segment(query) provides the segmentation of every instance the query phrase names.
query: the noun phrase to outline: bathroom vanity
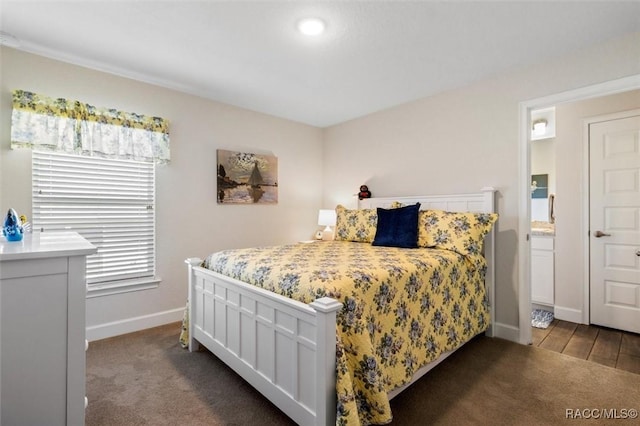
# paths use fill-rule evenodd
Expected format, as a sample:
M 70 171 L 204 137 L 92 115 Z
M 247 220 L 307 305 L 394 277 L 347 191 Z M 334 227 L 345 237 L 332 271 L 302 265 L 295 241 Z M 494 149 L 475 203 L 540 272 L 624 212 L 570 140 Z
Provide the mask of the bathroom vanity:
M 531 287 L 532 303 L 546 306 L 553 307 L 554 303 L 554 246 L 555 232 L 553 224 L 542 222 L 533 222 L 531 236 Z

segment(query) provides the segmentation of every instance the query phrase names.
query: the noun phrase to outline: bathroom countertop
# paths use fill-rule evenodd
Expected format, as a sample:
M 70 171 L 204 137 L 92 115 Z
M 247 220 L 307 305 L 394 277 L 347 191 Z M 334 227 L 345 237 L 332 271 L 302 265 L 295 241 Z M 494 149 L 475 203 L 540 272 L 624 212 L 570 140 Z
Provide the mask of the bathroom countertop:
M 531 226 L 531 236 L 555 236 L 555 226 L 553 223 L 538 221 L 532 221 Z

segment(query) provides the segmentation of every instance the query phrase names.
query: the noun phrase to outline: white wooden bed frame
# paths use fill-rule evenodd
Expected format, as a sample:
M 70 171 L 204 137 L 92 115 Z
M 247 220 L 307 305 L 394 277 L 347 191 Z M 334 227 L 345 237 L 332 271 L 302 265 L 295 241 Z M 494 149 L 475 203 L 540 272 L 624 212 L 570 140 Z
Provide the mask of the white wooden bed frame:
M 335 425 L 336 405 L 335 372 L 336 313 L 343 305 L 334 299 L 323 297 L 308 305 L 200 267 L 202 259 L 189 257 L 186 261 L 189 271 L 189 351 L 197 350 L 201 343 L 296 422 L 302 425 Z M 431 196 L 372 198 L 359 201 L 359 208 L 389 207 L 395 200 L 404 204 L 421 203 L 421 209 L 438 209 L 451 211 L 494 212 L 494 188 L 484 188 L 478 193 Z M 484 253 L 488 264 L 485 281 L 490 305 L 491 323 L 485 335 L 493 336 L 495 268 L 494 230 L 485 238 Z M 391 399 L 453 352 L 448 352 L 416 372 L 412 382 L 389 393 Z

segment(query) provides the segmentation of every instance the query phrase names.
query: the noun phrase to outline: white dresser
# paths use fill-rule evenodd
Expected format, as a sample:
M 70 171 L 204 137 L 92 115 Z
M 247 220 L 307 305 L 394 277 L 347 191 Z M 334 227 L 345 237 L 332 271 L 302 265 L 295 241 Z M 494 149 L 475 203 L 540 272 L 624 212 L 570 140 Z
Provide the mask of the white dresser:
M 27 233 L 21 242 L 8 242 L 0 235 L 0 422 L 1 426 L 42 425 L 83 425 L 85 405 L 85 340 L 86 256 L 95 252 L 96 248 L 76 233 L 71 232 Z

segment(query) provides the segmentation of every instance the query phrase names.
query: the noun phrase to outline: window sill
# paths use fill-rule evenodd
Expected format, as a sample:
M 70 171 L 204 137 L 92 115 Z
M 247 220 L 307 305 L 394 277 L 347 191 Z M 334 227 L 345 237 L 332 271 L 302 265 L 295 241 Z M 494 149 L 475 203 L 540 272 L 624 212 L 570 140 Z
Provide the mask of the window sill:
M 99 297 L 131 292 L 158 288 L 162 278 L 156 277 L 150 278 L 104 283 L 91 285 L 87 285 L 87 293 L 86 298 L 90 298 Z

